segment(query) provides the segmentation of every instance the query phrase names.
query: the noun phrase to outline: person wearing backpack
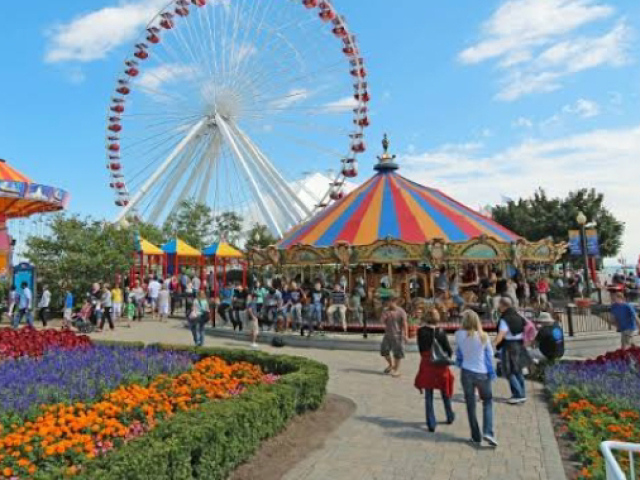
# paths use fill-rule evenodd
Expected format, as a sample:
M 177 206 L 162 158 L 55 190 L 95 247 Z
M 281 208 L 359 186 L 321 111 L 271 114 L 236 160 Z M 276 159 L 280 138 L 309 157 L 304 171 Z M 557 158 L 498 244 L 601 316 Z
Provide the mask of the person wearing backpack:
M 421 320 L 421 325 L 417 333 L 417 340 L 421 357 L 419 370 L 415 378 L 414 385 L 422 394 L 424 389 L 425 402 L 426 424 L 430 432 L 436 432 L 436 422 L 433 397 L 434 390 L 440 390 L 446 414 L 447 424 L 452 424 L 456 418 L 452 409 L 451 400 L 453 392 L 454 377 L 449 367 L 453 353 L 446 334 L 438 325 L 440 318 L 439 312 L 433 308 L 425 312 Z
M 504 297 L 499 300 L 500 318 L 498 324 L 498 334 L 496 338 L 496 349 L 500 349 L 502 371 L 510 386 L 512 396 L 506 403 L 513 404 L 520 404 L 526 402 L 526 390 L 523 369 L 528 367 L 531 363 L 529 355 L 524 344 L 524 334 L 527 321 L 516 311 L 510 298 Z

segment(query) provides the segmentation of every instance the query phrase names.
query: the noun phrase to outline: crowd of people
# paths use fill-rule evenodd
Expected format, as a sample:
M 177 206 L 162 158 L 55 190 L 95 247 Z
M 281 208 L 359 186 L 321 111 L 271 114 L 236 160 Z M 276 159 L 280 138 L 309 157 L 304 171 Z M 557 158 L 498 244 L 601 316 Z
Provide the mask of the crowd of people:
M 479 316 L 462 296 L 457 273 L 441 269 L 435 280 L 436 298 L 432 303 L 421 303 L 410 313 L 421 322 L 416 337 L 421 360 L 414 384 L 424 395 L 427 428 L 433 432 L 437 426 L 434 407 L 434 390 L 440 390 L 448 424 L 456 420 L 451 404 L 454 386 L 453 365 L 460 369 L 460 381 L 465 401 L 472 442 L 478 444 L 484 442 L 495 448 L 498 444 L 494 430 L 492 382 L 500 375 L 507 381 L 511 392 L 507 404 L 518 405 L 527 401 L 524 372 L 534 370 L 538 362 L 553 362 L 564 355 L 564 336 L 562 327 L 552 309 L 546 311 L 550 281 L 545 275 L 527 283 L 516 277 L 506 279 L 499 270 L 476 284 L 487 295 L 486 301 L 495 311 L 497 334 L 493 340 L 485 333 Z M 350 291 L 342 280 L 328 286 L 320 279 L 300 285 L 295 281 L 273 279 L 268 286 L 256 281 L 250 289 L 239 283 L 230 283 L 213 288 L 212 283 L 197 277 L 183 274 L 162 278 L 156 276 L 124 286 L 95 283 L 83 299 L 81 308 L 75 312 L 76 303 L 70 288 L 64 294 L 63 325 L 100 332 L 108 325 L 113 331 L 117 322 L 127 325 L 147 317 L 162 322 L 178 313 L 184 316 L 197 346 L 204 345 L 204 329 L 207 324 L 228 326 L 239 332 L 249 331 L 252 347 L 257 348 L 258 333 L 265 330 L 277 332 L 293 331 L 309 336 L 322 325 L 347 330 L 347 312 L 360 326 L 364 321 L 363 302 L 368 298 L 364 282 L 359 278 Z M 409 336 L 408 313 L 399 305 L 397 292 L 383 282 L 375 295 L 382 305 L 378 320 L 385 329 L 379 351 L 386 362 L 384 373 L 398 378 Z M 611 312 L 614 324 L 621 333 L 623 349 L 629 347 L 640 324 L 635 308 L 626 301 L 622 292 L 612 295 Z M 9 315 L 16 329 L 26 317 L 26 324 L 33 325 L 32 308 L 33 294 L 26 282 L 9 293 Z M 442 315 L 438 298 L 452 300 L 461 318 L 460 328 L 455 334 L 455 351 L 451 346 L 445 330 L 441 327 Z M 46 328 L 51 308 L 51 292 L 45 284 L 37 304 L 37 317 Z M 520 307 L 536 302 L 542 310 L 535 324 L 521 314 Z M 482 429 L 478 421 L 476 410 L 478 399 L 482 402 Z
M 239 282 L 232 282 L 213 288 L 213 279 L 204 279 L 184 273 L 163 278 L 156 276 L 131 282 L 127 278 L 122 286 L 96 282 L 77 305 L 70 288 L 64 292 L 63 326 L 75 326 L 84 331 L 102 331 L 107 325 L 112 331 L 118 321 L 125 325 L 147 318 L 164 322 L 170 317 L 182 315 L 192 328 L 194 343 L 202 346 L 204 326 L 209 322 L 213 326 L 228 326 L 237 331 L 250 331 L 255 348 L 258 332 L 267 330 L 276 332 L 293 331 L 310 336 L 322 326 L 328 325 L 347 331 L 347 312 L 361 326 L 364 318 L 363 305 L 366 294 L 363 282 L 359 280 L 351 292 L 347 291 L 344 284 L 327 285 L 321 280 L 300 285 L 295 281 L 276 279 L 268 286 L 256 280 L 251 288 L 246 288 Z M 8 315 L 16 329 L 25 318 L 28 325 L 33 326 L 32 306 L 34 301 L 32 291 L 25 282 L 19 289 L 12 288 L 8 301 Z M 51 308 L 51 293 L 45 284 L 37 305 L 37 317 L 46 328 Z

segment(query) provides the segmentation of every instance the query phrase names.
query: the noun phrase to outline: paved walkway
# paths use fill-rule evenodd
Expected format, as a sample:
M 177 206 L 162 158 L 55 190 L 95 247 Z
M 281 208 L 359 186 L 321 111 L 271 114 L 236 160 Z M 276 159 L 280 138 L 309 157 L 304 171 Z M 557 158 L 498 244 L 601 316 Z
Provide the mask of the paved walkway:
M 453 425 L 440 424 L 436 433 L 429 433 L 424 424 L 424 401 L 413 387 L 413 377 L 417 369 L 419 355 L 411 354 L 402 367 L 404 375 L 398 379 L 380 374 L 384 366 L 381 358 L 370 352 L 356 352 L 260 347 L 265 351 L 308 356 L 330 366 L 329 391 L 352 399 L 357 405 L 357 411 L 327 441 L 323 448 L 309 456 L 285 476 L 282 480 L 478 480 L 491 479 L 528 480 L 565 480 L 564 473 L 545 403 L 540 397 L 540 386 L 528 384 L 530 401 L 520 406 L 509 406 L 502 400 L 509 395 L 505 380 L 499 380 L 494 384 L 495 406 L 495 431 L 500 444 L 499 449 L 475 448 L 466 442 L 470 435 L 458 381 L 454 398 L 454 410 L 458 418 Z M 190 332 L 182 327 L 182 322 L 172 320 L 167 323 L 149 322 L 94 335 L 97 338 L 183 344 L 192 342 Z M 235 347 L 245 345 L 241 342 L 207 337 L 206 345 Z M 437 418 L 444 419 L 443 409 L 437 399 Z

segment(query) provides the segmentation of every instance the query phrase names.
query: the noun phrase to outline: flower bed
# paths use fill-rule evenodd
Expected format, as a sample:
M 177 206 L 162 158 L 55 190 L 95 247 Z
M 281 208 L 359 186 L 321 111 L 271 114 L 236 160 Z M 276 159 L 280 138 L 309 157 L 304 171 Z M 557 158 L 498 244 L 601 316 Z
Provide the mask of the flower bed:
M 640 444 L 640 349 L 635 348 L 629 350 L 612 352 L 590 361 L 558 364 L 546 371 L 546 384 L 552 395 L 553 408 L 559 413 L 564 423 L 559 433 L 570 438 L 577 458 L 583 466 L 578 478 L 585 479 L 605 479 L 604 461 L 599 451 L 599 446 L 602 441 L 613 440 Z M 628 457 L 624 455 L 619 457 L 619 461 L 623 468 L 628 466 Z
M 54 349 L 71 350 L 81 348 L 86 348 L 92 345 L 89 337 L 85 335 L 77 335 L 69 329 L 59 330 L 43 330 L 39 331 L 33 328 L 26 327 L 19 330 L 8 328 L 0 328 L 0 361 L 9 358 L 16 358 L 24 356 L 39 357 L 49 350 Z
M 294 414 L 319 407 L 326 392 L 327 367 L 307 360 L 237 351 L 160 347 L 142 349 L 139 345 L 93 347 L 76 351 L 50 351 L 39 358 L 21 358 L 0 363 L 0 479 L 59 478 L 74 476 L 85 478 L 222 479 L 257 448 L 261 440 L 280 431 Z
M 191 368 L 192 360 L 189 355 L 170 352 L 161 352 L 156 349 L 135 350 L 130 348 L 98 346 L 97 347 L 71 351 L 53 350 L 45 354 L 40 358 L 24 358 L 0 363 L 0 425 L 16 422 L 16 416 L 23 416 L 38 409 L 41 404 L 82 401 L 87 402 L 93 401 L 122 384 L 134 383 L 145 386 L 155 377 L 161 374 L 176 375 Z

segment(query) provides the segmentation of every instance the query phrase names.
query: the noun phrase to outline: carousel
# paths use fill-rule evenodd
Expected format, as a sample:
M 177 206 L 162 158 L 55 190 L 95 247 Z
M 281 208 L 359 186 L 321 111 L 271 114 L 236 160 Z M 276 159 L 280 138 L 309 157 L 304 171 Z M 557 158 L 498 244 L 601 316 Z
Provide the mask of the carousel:
M 69 193 L 59 188 L 34 182 L 29 178 L 11 166 L 4 160 L 0 158 L 0 276 L 10 275 L 13 261 L 12 257 L 13 253 L 14 239 L 8 234 L 7 221 L 15 219 L 26 218 L 33 215 L 61 211 L 65 209 L 70 199 Z
M 369 316 L 376 317 L 376 293 L 381 286 L 393 288 L 408 310 L 415 301 L 433 299 L 438 293 L 438 276 L 455 275 L 468 302 L 472 304 L 480 280 L 498 272 L 508 275 L 524 275 L 556 263 L 566 249 L 566 243 L 558 244 L 549 239 L 537 242 L 530 242 L 436 189 L 421 185 L 400 175 L 396 157 L 388 152 L 389 142 L 385 134 L 383 142 L 384 153 L 378 157 L 374 175 L 350 194 L 337 201 L 314 217 L 290 231 L 276 245 L 263 249 L 253 249 L 249 253 L 251 263 L 256 266 L 269 267 L 290 278 L 312 280 L 319 277 L 320 272 L 329 272 L 352 288 L 355 281 L 363 282 L 367 292 Z

